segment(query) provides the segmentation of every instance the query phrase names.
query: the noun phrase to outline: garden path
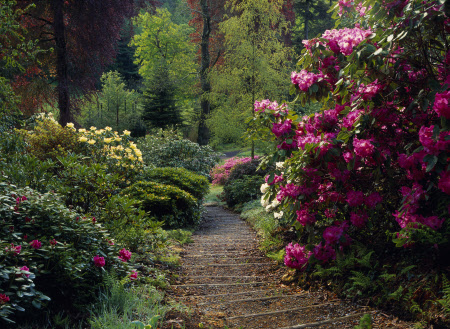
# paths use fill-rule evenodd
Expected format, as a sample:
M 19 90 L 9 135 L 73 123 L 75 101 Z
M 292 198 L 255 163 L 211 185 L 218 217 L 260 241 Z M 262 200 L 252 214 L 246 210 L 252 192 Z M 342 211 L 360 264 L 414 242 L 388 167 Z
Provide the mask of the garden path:
M 261 328 L 267 329 L 328 328 L 354 328 L 363 314 L 372 313 L 374 328 L 412 328 L 412 326 L 393 317 L 367 307 L 339 299 L 333 294 L 324 289 L 314 290 L 305 290 L 297 286 L 289 286 L 282 283 L 283 270 L 279 271 L 279 266 L 265 256 L 258 248 L 257 234 L 237 215 L 220 207 L 209 206 L 204 216 L 204 220 L 200 228 L 193 236 L 194 243 L 188 244 L 182 255 L 182 264 L 177 281 L 172 287 L 171 295 L 176 300 L 192 308 L 194 312 L 190 320 L 183 324 L 174 322 L 181 328 L 242 328 L 246 329 Z

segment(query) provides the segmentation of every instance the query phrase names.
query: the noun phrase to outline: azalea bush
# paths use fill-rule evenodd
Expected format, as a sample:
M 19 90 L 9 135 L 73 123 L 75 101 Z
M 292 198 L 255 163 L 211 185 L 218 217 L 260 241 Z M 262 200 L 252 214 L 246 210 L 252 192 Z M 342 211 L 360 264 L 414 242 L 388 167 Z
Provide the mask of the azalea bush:
M 64 206 L 60 195 L 50 192 L 43 194 L 29 188 L 17 188 L 1 180 L 0 185 L 0 194 L 2 201 L 0 205 L 0 215 L 2 219 L 0 226 L 0 323 L 26 318 L 32 315 L 39 316 L 37 309 L 45 310 L 48 305 L 54 310 L 81 308 L 91 302 L 102 283 L 105 271 L 113 271 L 123 279 L 132 274 L 127 262 L 131 259 L 131 252 L 117 245 L 105 229 L 92 217 L 86 217 Z
M 449 170 L 450 86 L 450 21 L 447 9 L 441 1 L 340 1 L 337 6 L 340 29 L 328 30 L 321 36 L 304 42 L 305 48 L 297 69 L 291 76 L 291 93 L 297 93 L 297 102 L 321 102 L 323 106 L 320 112 L 304 117 L 294 115 L 287 104 L 268 100 L 256 101 L 255 106 L 256 117 L 251 124 L 257 138 L 264 136 L 277 142 L 277 149 L 263 161 L 267 164 L 283 161 L 268 177 L 263 201 L 282 212 L 284 220 L 293 223 L 301 242 L 289 244 L 286 248 L 285 265 L 303 271 L 310 271 L 317 265 L 331 264 L 340 256 L 350 252 L 356 244 L 370 245 L 379 256 L 395 246 L 415 250 L 415 255 L 446 261 L 441 257 L 449 247 L 450 174 Z
M 224 185 L 227 180 L 228 179 L 233 168 L 239 164 L 246 163 L 252 160 L 251 157 L 233 157 L 226 160 L 224 164 L 214 166 L 214 168 L 212 168 L 210 173 L 213 185 Z M 260 158 L 257 155 L 255 158 L 256 159 Z

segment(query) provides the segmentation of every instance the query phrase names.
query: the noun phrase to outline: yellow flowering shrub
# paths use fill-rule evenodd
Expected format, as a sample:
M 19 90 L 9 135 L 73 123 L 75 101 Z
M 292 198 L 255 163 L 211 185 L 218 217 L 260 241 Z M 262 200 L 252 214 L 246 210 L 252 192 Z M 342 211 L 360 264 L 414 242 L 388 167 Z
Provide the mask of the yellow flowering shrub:
M 54 119 L 52 114 L 41 113 L 35 117 L 35 121 L 32 130 L 19 130 L 19 132 L 24 138 L 29 152 L 41 160 L 45 160 L 49 159 L 56 160 L 56 157 L 65 156 L 69 153 L 79 153 L 83 150 L 83 145 L 79 139 L 73 124 L 69 124 L 64 128 L 60 126 L 58 122 Z

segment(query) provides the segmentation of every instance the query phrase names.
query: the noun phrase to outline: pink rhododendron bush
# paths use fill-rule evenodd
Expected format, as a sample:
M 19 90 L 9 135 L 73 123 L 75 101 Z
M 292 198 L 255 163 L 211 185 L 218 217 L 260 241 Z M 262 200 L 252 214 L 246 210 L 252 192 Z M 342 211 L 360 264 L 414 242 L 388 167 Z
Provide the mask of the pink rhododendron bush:
M 272 155 L 262 161 L 266 164 L 284 161 L 267 179 L 268 186 L 263 201 L 270 203 L 275 200 L 277 211 L 283 211 L 285 221 L 294 225 L 300 239 L 286 246 L 285 265 L 306 273 L 315 272 L 318 276 L 331 277 L 346 276 L 345 290 L 357 295 L 379 290 L 389 297 L 384 301 L 408 300 L 410 311 L 414 312 L 424 306 L 427 299 L 446 298 L 441 294 L 424 296 L 419 284 L 417 291 L 394 293 L 409 272 L 390 277 L 398 268 L 381 267 L 379 261 L 396 258 L 410 259 L 414 266 L 430 267 L 448 266 L 450 193 L 449 153 L 450 143 L 450 14 L 446 13 L 442 1 L 387 0 L 383 1 L 339 1 L 340 28 L 325 32 L 322 36 L 304 42 L 305 48 L 297 70 L 291 74 L 292 93 L 297 93 L 297 102 L 319 102 L 323 104 L 322 111 L 306 117 L 297 116 L 285 103 L 280 105 L 271 99 L 255 102 L 256 117 L 253 121 L 254 128 L 267 127 L 277 147 Z M 442 287 L 448 273 L 435 272 L 436 285 Z M 353 270 L 345 272 L 343 259 L 353 264 Z M 439 303 L 428 303 L 425 308 L 436 310 Z M 381 273 L 389 275 L 380 278 Z
M 4 182 L 0 182 L 1 201 L 0 206 L 0 256 L 0 323 L 7 326 L 18 318 L 39 314 L 38 309 L 62 309 L 69 310 L 87 305 L 94 301 L 99 288 L 103 285 L 106 273 L 113 270 L 117 276 L 131 280 L 137 275 L 127 266 L 132 254 L 128 249 L 118 247 L 101 224 L 97 223 L 95 217 L 85 217 L 64 206 L 60 195 L 53 193 L 41 193 L 29 188 L 17 188 Z
M 220 165 L 217 165 L 211 170 L 210 175 L 212 179 L 212 184 L 215 185 L 224 185 L 234 167 L 235 167 L 239 164 L 250 162 L 252 159 L 249 157 L 233 157 L 228 159 L 227 159 L 224 164 Z M 255 157 L 258 158 L 258 156 Z

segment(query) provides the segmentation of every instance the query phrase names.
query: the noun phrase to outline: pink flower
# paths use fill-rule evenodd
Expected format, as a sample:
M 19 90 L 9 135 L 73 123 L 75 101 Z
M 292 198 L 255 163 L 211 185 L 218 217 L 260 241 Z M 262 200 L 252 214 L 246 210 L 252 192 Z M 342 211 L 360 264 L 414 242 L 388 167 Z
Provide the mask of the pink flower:
M 273 123 L 273 127 L 272 130 L 273 134 L 277 137 L 281 137 L 283 135 L 288 134 L 291 130 L 291 126 L 292 120 L 288 119 L 281 123 Z
M 350 190 L 352 191 L 347 192 L 347 199 L 346 199 L 349 205 L 349 206 L 354 207 L 358 206 L 364 203 L 365 199 L 364 193 L 360 191 L 356 191 Z
M 382 202 L 383 199 L 379 193 L 375 192 L 373 192 L 366 198 L 365 203 L 369 208 L 374 208 L 378 203 Z
M 105 266 L 105 261 L 104 257 L 100 257 L 97 255 L 93 257 L 94 265 L 97 267 L 101 268 L 101 267 Z
M 429 227 L 434 230 L 437 230 L 442 227 L 442 225 L 444 221 L 444 219 L 439 219 L 438 216 L 432 216 L 428 217 L 422 217 L 421 220 L 422 224 L 423 224 Z
M 437 113 L 439 117 L 444 117 L 448 119 L 450 119 L 450 108 L 449 104 L 450 96 L 450 90 L 445 92 L 436 94 L 435 101 L 433 106 L 433 110 Z
M 450 171 L 445 171 L 447 172 L 442 173 L 438 183 L 438 188 L 443 192 L 447 194 L 450 194 Z
M 130 280 L 136 280 L 138 276 L 137 272 L 133 270 L 129 277 L 130 277 Z
M 7 252 L 13 252 L 15 256 L 16 255 L 19 255 L 21 251 L 22 247 L 21 245 L 16 246 L 13 244 L 12 243 L 10 248 L 6 247 L 5 250 Z
M 355 137 L 353 141 L 354 150 L 356 154 L 364 158 L 369 157 L 373 154 L 374 149 L 374 145 L 372 144 L 370 140 L 364 139 L 358 139 Z
M 30 246 L 35 249 L 40 249 L 42 245 L 42 243 L 38 240 L 32 240 L 32 242 L 30 242 Z
M 50 244 L 53 246 L 54 246 L 58 243 L 57 242 L 54 238 L 53 240 L 50 240 Z
M 10 298 L 4 294 L 0 294 L 0 305 L 6 304 L 6 303 L 10 301 Z
M 132 253 L 124 248 L 123 249 L 119 251 L 119 259 L 124 262 L 127 262 L 131 257 Z
M 303 270 L 305 269 L 311 255 L 311 252 L 306 250 L 306 246 L 301 246 L 298 244 L 292 245 L 292 243 L 288 243 L 290 244 L 286 246 L 286 254 L 284 260 L 285 265 L 291 268 L 294 268 L 299 270 Z
M 314 214 L 310 214 L 308 211 L 308 209 L 301 209 L 303 210 L 299 210 L 296 212 L 297 216 L 297 220 L 301 225 L 305 226 L 308 224 L 312 224 L 316 221 L 315 216 Z
M 335 244 L 339 241 L 348 225 L 349 224 L 342 224 L 338 226 L 332 226 L 328 227 L 324 230 L 323 237 L 326 243 L 331 245 Z
M 336 253 L 334 249 L 329 245 L 328 244 L 322 245 L 322 241 L 319 245 L 315 246 L 313 252 L 316 259 L 321 261 L 326 262 L 331 259 L 333 259 L 332 260 L 336 258 Z
M 311 73 L 303 69 L 299 73 L 295 72 L 295 71 L 291 73 L 291 82 L 296 85 L 298 85 L 299 89 L 305 92 L 307 92 L 310 87 L 315 83 L 317 82 L 319 78 L 323 78 L 323 74 L 317 74 Z
M 19 269 L 22 271 L 24 271 L 29 272 L 29 268 L 26 266 L 24 266 Z M 30 275 L 30 274 L 22 274 L 25 275 L 28 279 Z
M 368 218 L 367 214 L 363 213 L 356 213 L 352 212 L 350 215 L 350 219 L 352 224 L 357 227 L 360 228 L 364 227 L 365 223 L 366 222 Z

